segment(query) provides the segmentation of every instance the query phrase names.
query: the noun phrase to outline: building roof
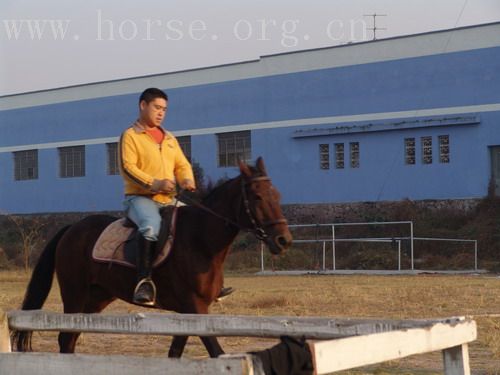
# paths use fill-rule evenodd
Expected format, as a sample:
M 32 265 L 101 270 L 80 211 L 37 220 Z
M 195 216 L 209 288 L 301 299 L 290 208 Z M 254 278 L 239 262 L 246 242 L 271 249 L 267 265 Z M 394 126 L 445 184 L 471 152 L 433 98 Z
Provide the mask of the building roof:
M 256 59 L 221 65 L 106 81 L 90 83 L 10 95 L 0 96 L 0 110 L 4 110 L 90 99 L 141 92 L 146 87 L 159 87 L 165 89 L 184 87 L 260 77 L 295 73 L 363 64 L 449 53 L 500 46 L 500 22 L 491 23 L 389 38 L 350 44 L 266 55 Z

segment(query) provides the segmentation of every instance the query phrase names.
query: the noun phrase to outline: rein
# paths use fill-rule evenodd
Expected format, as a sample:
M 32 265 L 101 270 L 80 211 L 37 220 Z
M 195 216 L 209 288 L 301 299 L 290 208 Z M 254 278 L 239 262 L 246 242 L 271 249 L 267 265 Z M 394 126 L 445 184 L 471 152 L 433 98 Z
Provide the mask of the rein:
M 259 226 L 251 211 L 245 186 L 257 181 L 270 181 L 269 177 L 262 176 L 253 178 L 250 181 L 246 182 L 242 179 L 241 187 L 243 200 L 245 211 L 253 227 L 253 228 L 242 227 L 239 223 L 227 217 L 220 214 L 198 201 L 184 194 L 185 190 L 181 190 L 178 195 L 178 199 L 186 201 L 193 206 L 201 209 L 210 214 L 236 227 L 241 230 L 252 233 L 260 240 L 266 240 L 268 236 L 263 227 L 266 227 L 278 224 L 286 224 L 287 222 L 285 218 L 263 223 Z

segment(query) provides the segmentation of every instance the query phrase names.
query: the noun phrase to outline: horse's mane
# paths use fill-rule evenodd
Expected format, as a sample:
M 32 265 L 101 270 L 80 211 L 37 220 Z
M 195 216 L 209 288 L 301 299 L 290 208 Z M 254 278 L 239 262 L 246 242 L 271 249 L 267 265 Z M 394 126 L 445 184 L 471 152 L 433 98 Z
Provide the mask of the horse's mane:
M 202 199 L 202 202 L 205 204 L 210 203 L 216 197 L 219 190 L 226 190 L 228 186 L 229 185 L 234 181 L 239 178 L 240 178 L 240 174 L 239 176 L 224 181 L 224 182 L 217 184 L 208 190 Z
M 207 204 L 211 203 L 218 194 L 220 190 L 225 191 L 229 185 L 236 180 L 242 177 L 241 172 L 239 175 L 233 178 L 227 180 L 219 184 L 217 184 L 207 191 L 202 200 L 203 204 Z M 253 166 L 248 165 L 248 166 L 254 177 L 260 177 L 264 175 L 260 170 Z

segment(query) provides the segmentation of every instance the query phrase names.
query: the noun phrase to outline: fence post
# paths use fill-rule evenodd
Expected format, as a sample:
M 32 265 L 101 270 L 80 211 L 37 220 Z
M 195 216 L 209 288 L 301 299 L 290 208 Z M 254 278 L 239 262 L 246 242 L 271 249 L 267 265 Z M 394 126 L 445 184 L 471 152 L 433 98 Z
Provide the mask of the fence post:
M 326 263 L 326 241 L 323 241 L 323 250 L 322 248 L 323 252 L 322 257 L 323 258 L 322 261 L 322 270 L 325 271 Z
M 332 262 L 332 270 L 336 271 L 336 255 L 335 238 L 335 226 L 336 225 L 332 224 Z
M 264 272 L 264 245 L 263 241 L 260 241 L 261 255 L 261 271 Z
M 474 255 L 475 263 L 474 270 L 477 271 L 478 271 L 478 253 L 477 240 L 475 240 L 474 242 L 475 248 L 474 246 L 475 257 Z
M 411 221 L 410 224 L 411 230 L 410 234 L 410 238 L 411 244 L 410 242 L 411 252 L 411 270 L 414 270 L 414 234 L 413 221 Z
M 12 352 L 11 351 L 10 334 L 7 315 L 4 311 L 0 309 L 0 353 Z
M 401 271 L 401 240 L 398 240 L 398 271 Z
M 470 375 L 470 369 L 468 348 L 468 344 L 464 344 L 446 349 L 442 351 L 443 354 L 444 372 L 445 375 Z

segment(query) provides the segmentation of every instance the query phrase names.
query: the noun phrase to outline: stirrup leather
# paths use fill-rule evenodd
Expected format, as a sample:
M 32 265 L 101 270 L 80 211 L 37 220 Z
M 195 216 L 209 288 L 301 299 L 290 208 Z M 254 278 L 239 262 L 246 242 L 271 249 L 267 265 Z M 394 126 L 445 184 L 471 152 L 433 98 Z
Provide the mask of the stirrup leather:
M 156 297 L 156 287 L 152 279 L 150 278 L 144 278 L 139 281 L 134 290 L 134 294 L 133 301 L 135 303 L 141 304 L 142 305 L 153 306 L 155 305 Z M 135 296 L 141 286 L 146 283 L 147 283 L 151 285 L 153 292 L 152 301 L 144 302 L 140 302 L 135 299 Z

